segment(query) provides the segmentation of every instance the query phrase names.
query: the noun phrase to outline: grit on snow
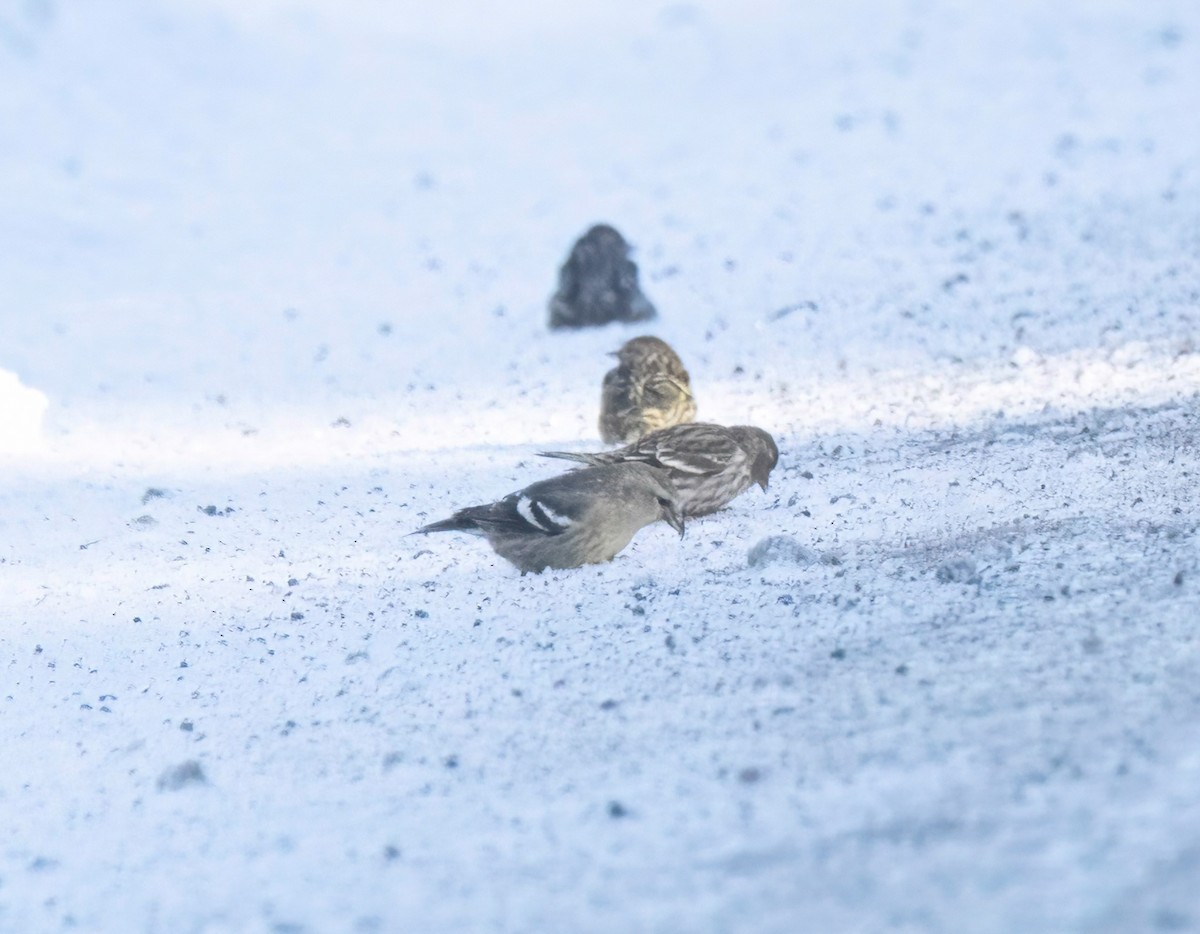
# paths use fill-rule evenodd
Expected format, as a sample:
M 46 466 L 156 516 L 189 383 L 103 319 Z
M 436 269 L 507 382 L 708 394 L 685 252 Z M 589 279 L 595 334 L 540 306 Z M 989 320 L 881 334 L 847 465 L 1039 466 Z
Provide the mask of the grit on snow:
M 1188 0 L 967 2 L 391 4 L 306 0 L 0 0 L 0 828 L 0 931 L 176 932 L 479 931 L 1200 931 L 1200 351 L 1200 8 Z M 690 370 L 702 419 L 766 427 L 782 449 L 772 483 L 676 534 L 663 523 L 643 530 L 612 564 L 523 577 L 474 538 L 406 532 L 564 469 L 537 450 L 594 448 L 604 354 L 643 331 L 671 341 Z M 571 241 L 595 221 L 612 222 L 635 246 L 644 290 L 661 315 L 652 327 L 549 333 L 545 305 Z

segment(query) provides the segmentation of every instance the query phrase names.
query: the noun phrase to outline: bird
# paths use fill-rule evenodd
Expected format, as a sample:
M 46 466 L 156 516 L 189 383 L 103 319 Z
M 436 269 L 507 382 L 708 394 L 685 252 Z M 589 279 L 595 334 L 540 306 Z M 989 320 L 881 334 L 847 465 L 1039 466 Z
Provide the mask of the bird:
M 618 357 L 618 366 L 607 372 L 603 380 L 599 427 L 601 438 L 607 443 L 630 443 L 653 431 L 694 420 L 697 411 L 688 373 L 678 355 L 665 341 L 653 336 L 639 336 L 628 341 L 612 355 Z
M 547 568 L 564 569 L 609 561 L 626 546 L 640 529 L 661 519 L 682 535 L 685 529 L 679 496 L 665 470 L 637 462 L 582 468 L 534 483 L 495 502 L 460 509 L 449 518 L 423 526 L 412 534 L 448 531 L 461 531 L 484 536 L 494 550 L 524 573 L 539 573 Z
M 629 257 L 630 246 L 619 232 L 609 224 L 596 224 L 576 241 L 560 270 L 558 287 L 549 304 L 549 325 L 551 329 L 601 326 L 613 321 L 636 322 L 653 319 L 658 312 L 642 292 L 638 280 L 638 267 Z
M 541 452 L 541 456 L 579 461 L 594 469 L 602 465 L 644 464 L 667 471 L 678 492 L 684 516 L 689 518 L 707 515 L 721 509 L 756 482 L 766 492 L 770 473 L 778 463 L 778 447 L 770 434 L 760 428 L 749 426 L 726 427 L 707 423 L 688 423 L 652 432 L 630 445 L 610 451 L 593 453 Z

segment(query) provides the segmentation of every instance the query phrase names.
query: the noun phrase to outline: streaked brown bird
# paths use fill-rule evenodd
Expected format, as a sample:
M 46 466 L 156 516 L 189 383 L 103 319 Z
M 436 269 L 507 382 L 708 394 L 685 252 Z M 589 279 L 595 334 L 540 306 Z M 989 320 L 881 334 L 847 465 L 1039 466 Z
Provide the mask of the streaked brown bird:
M 569 459 L 593 466 L 641 463 L 666 470 L 678 492 L 683 513 L 687 517 L 703 516 L 721 509 L 756 482 L 766 491 L 770 474 L 778 462 L 778 448 L 772 436 L 764 430 L 750 426 L 725 427 L 706 423 L 690 423 L 652 432 L 631 445 L 611 451 L 594 453 L 542 452 L 542 456 Z
M 665 342 L 654 336 L 639 336 L 628 341 L 614 354 L 618 359 L 618 365 L 606 374 L 603 381 L 599 427 L 601 438 L 607 443 L 630 443 L 653 431 L 694 420 L 697 410 L 691 388 L 689 375 L 675 351 Z
M 684 525 L 679 496 L 665 470 L 639 462 L 588 467 L 534 483 L 491 504 L 466 507 L 447 519 L 424 526 L 412 534 L 446 531 L 460 531 L 484 536 L 495 551 L 525 573 L 551 568 L 564 569 L 608 561 L 628 545 L 638 530 L 661 519 L 683 535 Z

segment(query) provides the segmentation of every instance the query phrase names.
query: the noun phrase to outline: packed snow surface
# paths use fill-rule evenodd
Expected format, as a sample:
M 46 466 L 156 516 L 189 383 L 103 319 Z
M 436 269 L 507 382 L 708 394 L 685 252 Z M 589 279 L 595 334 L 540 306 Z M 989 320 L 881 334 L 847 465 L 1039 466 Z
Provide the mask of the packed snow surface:
M 1188 0 L 817 2 L 398 4 L 304 0 L 0 0 L 0 661 L 0 931 L 192 932 L 463 931 L 1172 931 L 1200 929 L 1200 350 L 1200 7 Z M 407 532 L 565 469 L 536 451 L 593 449 L 605 354 L 642 331 L 668 339 L 689 366 L 702 420 L 767 428 L 782 450 L 772 482 L 677 535 L 663 523 L 645 529 L 611 564 L 523 577 L 475 538 Z M 643 289 L 661 315 L 651 326 L 550 333 L 545 306 L 571 242 L 594 222 L 612 223 L 635 245 Z

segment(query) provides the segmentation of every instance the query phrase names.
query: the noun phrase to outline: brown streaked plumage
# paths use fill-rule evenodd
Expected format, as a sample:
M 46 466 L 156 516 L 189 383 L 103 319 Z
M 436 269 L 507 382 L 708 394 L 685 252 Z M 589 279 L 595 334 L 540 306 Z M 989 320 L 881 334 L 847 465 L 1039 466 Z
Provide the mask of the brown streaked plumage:
M 695 420 L 696 404 L 692 394 L 689 375 L 678 355 L 665 341 L 653 336 L 641 336 L 628 341 L 615 353 L 619 365 L 608 372 L 603 379 L 599 427 L 601 438 L 607 443 L 630 443 L 653 431 Z
M 770 474 L 778 461 L 778 448 L 771 435 L 759 428 L 748 426 L 725 427 L 706 423 L 689 423 L 653 432 L 630 445 L 612 451 L 593 453 L 543 452 L 542 456 L 569 459 L 592 465 L 641 463 L 664 469 L 668 472 L 679 495 L 684 516 L 695 517 L 712 513 L 726 505 L 756 482 L 766 491 Z

